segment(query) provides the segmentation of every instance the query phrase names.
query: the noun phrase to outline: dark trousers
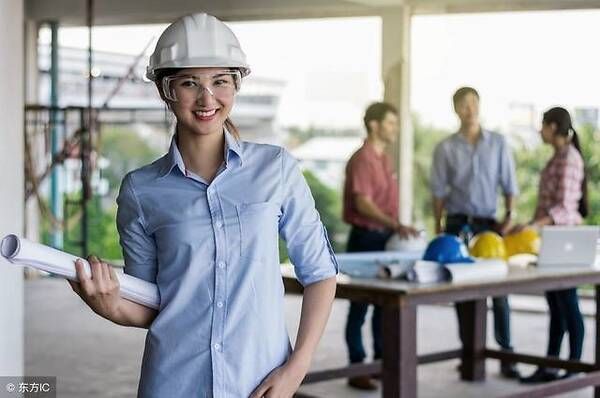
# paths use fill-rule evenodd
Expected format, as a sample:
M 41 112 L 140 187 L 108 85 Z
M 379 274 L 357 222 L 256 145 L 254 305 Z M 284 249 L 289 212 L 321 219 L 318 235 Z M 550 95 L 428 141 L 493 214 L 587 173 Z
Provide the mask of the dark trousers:
M 364 323 L 369 304 L 351 301 L 348 314 L 345 332 L 345 337 L 349 352 L 349 358 L 351 363 L 362 362 L 366 357 L 361 330 Z M 347 252 L 355 252 L 384 251 L 386 243 L 392 233 L 390 232 L 376 231 L 353 226 L 350 232 L 349 239 L 347 245 Z M 374 359 L 380 359 L 382 355 L 382 341 L 381 306 L 374 306 L 371 322 L 373 338 Z
M 495 339 L 502 349 L 512 350 L 510 334 L 510 309 L 507 296 L 493 297 L 494 335 Z M 483 219 L 471 220 L 465 220 L 464 217 L 457 217 L 449 215 L 446 220 L 446 228 L 444 232 L 458 236 L 467 225 L 473 235 L 494 229 L 495 223 L 492 219 L 487 220 Z M 462 343 L 464 340 L 464 314 L 461 306 L 455 306 L 458 319 L 459 329 L 459 336 Z
M 559 357 L 562 340 L 564 335 L 568 330 L 570 352 L 569 359 L 578 361 L 581 357 L 584 334 L 584 324 L 582 315 L 579 308 L 577 292 L 575 288 L 561 290 L 545 292 L 550 312 L 549 339 L 547 352 L 548 356 Z

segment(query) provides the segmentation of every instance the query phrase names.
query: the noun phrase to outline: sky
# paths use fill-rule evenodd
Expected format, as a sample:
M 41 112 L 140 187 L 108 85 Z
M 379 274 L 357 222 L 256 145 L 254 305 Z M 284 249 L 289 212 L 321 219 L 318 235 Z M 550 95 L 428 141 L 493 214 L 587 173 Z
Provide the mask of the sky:
M 513 103 L 530 104 L 538 113 L 553 105 L 572 107 L 600 107 L 600 55 L 595 38 L 600 37 L 600 10 L 420 16 L 413 17 L 411 50 L 411 109 L 427 124 L 446 129 L 456 129 L 457 122 L 451 106 L 451 94 L 463 84 L 478 88 L 481 96 L 482 118 L 487 127 L 504 129 L 512 115 L 508 110 Z M 282 93 L 278 122 L 283 126 L 314 126 L 336 128 L 360 128 L 363 110 L 370 102 L 382 99 L 381 66 L 381 21 L 378 17 L 229 23 L 239 39 L 255 75 L 281 80 L 285 85 Z M 138 54 L 153 37 L 155 41 L 166 25 L 125 26 L 99 27 L 94 29 L 94 46 L 97 50 Z M 87 44 L 87 31 L 83 28 L 61 28 L 59 36 L 60 45 L 84 48 Z M 43 29 L 39 41 L 46 44 L 49 40 L 48 31 Z

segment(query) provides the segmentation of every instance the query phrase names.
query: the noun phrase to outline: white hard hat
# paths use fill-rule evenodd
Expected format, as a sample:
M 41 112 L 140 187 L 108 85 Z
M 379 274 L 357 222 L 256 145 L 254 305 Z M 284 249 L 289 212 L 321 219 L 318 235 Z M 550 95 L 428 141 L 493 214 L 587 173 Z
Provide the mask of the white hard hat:
M 156 47 L 149 60 L 146 77 L 155 82 L 157 70 L 172 68 L 215 67 L 226 67 L 239 69 L 242 77 L 246 76 L 251 72 L 246 62 L 246 55 L 242 50 L 238 39 L 227 25 L 213 16 L 205 13 L 197 13 L 180 18 L 167 27 L 158 40 Z
M 415 237 L 411 237 L 404 239 L 397 234 L 392 235 L 388 240 L 385 247 L 385 251 L 412 251 L 425 250 L 427 243 L 426 235 L 422 232 L 419 236 Z

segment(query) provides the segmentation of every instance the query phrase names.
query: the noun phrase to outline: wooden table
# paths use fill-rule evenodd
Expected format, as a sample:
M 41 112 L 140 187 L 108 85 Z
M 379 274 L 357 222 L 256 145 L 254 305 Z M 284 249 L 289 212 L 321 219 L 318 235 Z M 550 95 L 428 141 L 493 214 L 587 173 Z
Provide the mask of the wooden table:
M 382 306 L 383 340 L 383 360 L 364 364 L 355 364 L 340 368 L 309 373 L 305 379 L 304 384 L 359 375 L 382 374 L 382 397 L 417 397 L 417 365 L 457 358 L 462 360 L 461 379 L 467 381 L 480 381 L 485 379 L 485 360 L 489 358 L 538 365 L 544 365 L 576 372 L 584 372 L 581 376 L 543 384 L 529 389 L 524 393 L 514 394 L 509 397 L 543 397 L 587 387 L 600 385 L 600 317 L 596 311 L 595 363 L 561 360 L 549 357 L 526 355 L 508 351 L 487 349 L 486 342 L 487 298 L 519 293 L 527 293 L 570 288 L 585 284 L 595 285 L 596 309 L 600 308 L 600 270 L 589 268 L 564 268 L 540 269 L 529 268 L 511 268 L 507 276 L 483 281 L 463 283 L 441 283 L 429 285 L 419 285 L 401 281 L 355 278 L 344 275 L 338 275 L 336 298 L 348 299 Z M 465 314 L 465 340 L 461 349 L 447 351 L 418 356 L 416 350 L 417 306 L 423 304 L 438 304 L 454 302 L 463 307 Z M 282 268 L 286 294 L 302 294 L 302 287 L 297 281 L 291 268 Z M 595 397 L 600 398 L 600 387 L 595 387 Z

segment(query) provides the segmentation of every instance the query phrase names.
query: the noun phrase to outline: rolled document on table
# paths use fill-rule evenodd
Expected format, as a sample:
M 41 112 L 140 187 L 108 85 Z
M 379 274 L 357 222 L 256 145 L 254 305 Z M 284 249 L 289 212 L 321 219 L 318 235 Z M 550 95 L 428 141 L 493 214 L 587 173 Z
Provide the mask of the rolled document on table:
M 508 267 L 506 262 L 502 260 L 486 259 L 479 259 L 474 263 L 459 263 L 446 265 L 446 269 L 447 269 L 453 282 L 460 282 L 477 280 L 504 277 L 508 272 Z
M 407 273 L 407 280 L 413 282 L 426 284 L 431 283 L 435 283 L 444 281 L 448 279 L 447 272 L 445 268 L 440 264 L 436 262 L 421 260 L 417 260 L 413 268 Z
M 463 282 L 502 277 L 506 276 L 508 272 L 508 267 L 506 262 L 501 260 L 487 259 L 478 259 L 473 263 L 458 263 L 442 265 L 436 262 L 418 260 L 415 265 L 407 274 L 407 280 L 419 283 L 433 283 L 449 281 L 456 282 Z
M 60 251 L 50 247 L 21 238 L 14 234 L 10 234 L 3 238 L 0 244 L 0 253 L 8 262 L 18 265 L 25 265 L 40 270 L 74 281 L 78 281 L 74 263 L 79 257 Z M 157 285 L 126 274 L 116 273 L 119 280 L 121 297 L 153 309 L 159 309 L 160 299 Z M 86 274 L 91 275 L 90 264 L 82 258 Z

